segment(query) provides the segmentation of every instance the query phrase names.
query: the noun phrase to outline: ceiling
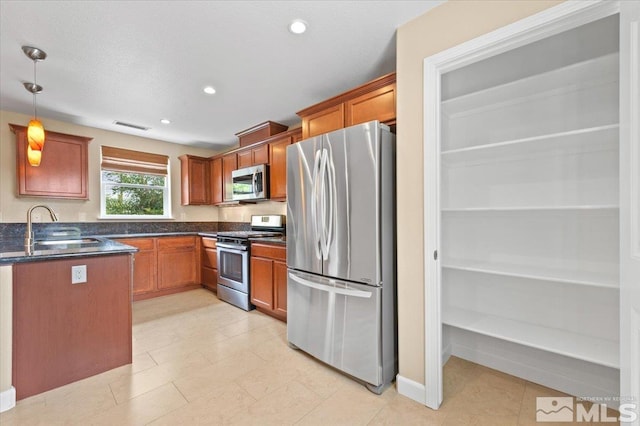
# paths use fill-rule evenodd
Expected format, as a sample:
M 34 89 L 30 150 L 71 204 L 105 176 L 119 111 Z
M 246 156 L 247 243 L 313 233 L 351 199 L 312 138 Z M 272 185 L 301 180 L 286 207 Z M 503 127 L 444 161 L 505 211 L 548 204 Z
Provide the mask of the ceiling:
M 236 133 L 268 120 L 291 126 L 300 123 L 295 112 L 387 73 L 395 71 L 396 49 L 395 29 L 443 1 L 58 1 L 2 1 L 0 7 L 0 109 L 27 114 L 33 114 L 32 96 L 21 83 L 33 81 L 33 62 L 22 51 L 21 46 L 28 45 L 43 49 L 49 57 L 37 64 L 37 83 L 45 88 L 37 97 L 38 116 L 176 143 L 221 150 L 237 144 Z M 295 18 L 308 22 L 308 31 L 300 36 L 288 32 L 288 24 Z M 115 125 L 114 120 L 150 128 L 143 131 Z M 203 88 L 209 84 L 217 90 L 214 95 L 203 94 Z M 160 124 L 162 118 L 171 119 L 171 124 Z

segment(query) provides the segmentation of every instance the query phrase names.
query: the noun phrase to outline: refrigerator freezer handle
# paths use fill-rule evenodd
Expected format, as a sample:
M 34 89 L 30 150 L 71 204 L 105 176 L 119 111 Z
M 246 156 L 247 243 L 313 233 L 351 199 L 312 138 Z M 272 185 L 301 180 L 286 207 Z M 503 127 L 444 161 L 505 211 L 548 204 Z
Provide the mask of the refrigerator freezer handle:
M 317 283 L 307 280 L 296 275 L 289 272 L 289 278 L 301 285 L 326 292 L 361 298 L 372 298 L 372 293 L 360 290 L 351 289 L 331 286 Z
M 312 177 L 311 206 L 311 220 L 314 234 L 313 239 L 314 251 L 317 259 L 322 259 L 322 255 L 320 245 L 321 234 L 318 228 L 318 220 L 317 216 L 318 202 L 318 179 L 321 156 L 321 152 L 318 150 L 315 154 L 313 173 Z
M 328 199 L 329 203 L 328 216 L 328 225 L 326 231 L 326 241 L 327 259 L 329 254 L 329 248 L 333 239 L 334 217 L 334 210 L 336 203 L 335 196 L 336 198 L 335 177 L 335 167 L 333 161 L 333 157 L 329 155 L 327 150 L 326 172 L 328 179 Z
M 327 221 L 327 200 L 330 196 L 330 188 L 327 187 L 327 175 L 328 153 L 327 149 L 323 148 L 321 157 L 320 170 L 320 176 L 321 189 L 320 193 L 321 201 L 321 221 L 322 225 L 321 236 L 321 242 L 322 260 L 328 260 L 329 251 L 327 235 L 328 228 Z

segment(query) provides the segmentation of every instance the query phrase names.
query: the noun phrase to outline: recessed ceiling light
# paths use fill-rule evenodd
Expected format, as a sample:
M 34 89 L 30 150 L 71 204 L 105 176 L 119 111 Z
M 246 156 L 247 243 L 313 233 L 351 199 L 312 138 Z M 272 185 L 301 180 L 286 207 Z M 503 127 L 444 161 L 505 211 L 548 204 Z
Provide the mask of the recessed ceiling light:
M 214 88 L 211 86 L 207 86 L 202 90 L 207 94 L 215 94 L 216 92 L 215 88 Z
M 293 33 L 294 34 L 300 34 L 304 33 L 307 29 L 307 23 L 304 21 L 300 19 L 295 19 L 297 20 L 293 20 L 289 26 L 289 31 Z
M 166 119 L 162 119 L 159 121 L 163 124 L 170 124 L 171 122 L 170 120 L 165 118 Z

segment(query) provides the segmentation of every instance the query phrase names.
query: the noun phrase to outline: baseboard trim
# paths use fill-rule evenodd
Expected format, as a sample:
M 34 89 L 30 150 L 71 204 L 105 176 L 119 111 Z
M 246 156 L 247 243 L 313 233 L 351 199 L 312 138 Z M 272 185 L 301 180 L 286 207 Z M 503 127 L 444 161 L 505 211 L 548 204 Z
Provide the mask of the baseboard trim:
M 424 405 L 426 404 L 426 389 L 424 385 L 402 376 L 398 374 L 396 377 L 397 390 L 399 394 L 400 394 Z
M 12 385 L 10 388 L 0 393 L 0 413 L 8 410 L 16 406 L 16 390 Z

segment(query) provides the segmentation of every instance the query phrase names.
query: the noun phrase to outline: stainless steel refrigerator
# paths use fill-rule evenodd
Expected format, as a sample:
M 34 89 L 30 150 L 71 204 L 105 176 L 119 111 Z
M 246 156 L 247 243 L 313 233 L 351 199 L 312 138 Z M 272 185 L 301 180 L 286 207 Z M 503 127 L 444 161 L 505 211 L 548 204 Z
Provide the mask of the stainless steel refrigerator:
M 395 212 L 395 137 L 384 124 L 374 121 L 339 130 L 299 142 L 287 147 L 287 336 L 290 344 L 365 383 L 370 390 L 379 394 L 394 379 L 397 372 L 396 317 Z

